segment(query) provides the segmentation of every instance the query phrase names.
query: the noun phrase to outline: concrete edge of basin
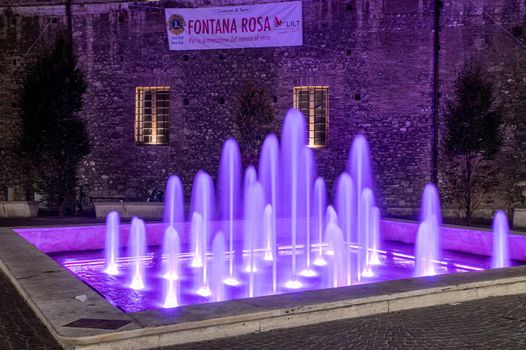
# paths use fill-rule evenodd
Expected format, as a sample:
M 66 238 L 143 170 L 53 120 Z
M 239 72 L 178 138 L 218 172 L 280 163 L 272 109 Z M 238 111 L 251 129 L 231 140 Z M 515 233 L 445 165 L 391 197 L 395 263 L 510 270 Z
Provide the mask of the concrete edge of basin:
M 59 343 L 66 349 L 82 349 L 86 350 L 115 349 L 137 350 L 192 342 L 300 326 L 348 318 L 367 316 L 429 306 L 467 301 L 495 296 L 524 293 L 526 285 L 526 266 L 478 272 L 389 281 L 362 285 L 254 298 L 184 307 L 180 309 L 187 313 L 181 319 L 177 313 L 169 314 L 158 310 L 126 314 L 110 305 L 102 296 L 91 296 L 95 303 L 100 303 L 107 308 L 112 307 L 108 314 L 131 321 L 129 326 L 117 331 L 107 331 L 84 329 L 75 336 L 64 332 L 64 316 L 71 312 L 79 315 L 78 307 L 69 298 L 64 300 L 64 306 L 60 316 L 49 314 L 50 308 L 45 306 L 45 297 L 33 298 L 39 293 L 43 293 L 36 284 L 24 284 L 24 280 L 34 271 L 21 272 L 15 260 L 6 254 L 15 254 L 23 260 L 23 251 L 32 252 L 31 262 L 26 265 L 28 270 L 41 263 L 49 264 L 49 256 L 34 253 L 38 249 L 9 229 L 1 229 L 0 234 L 0 248 L 4 237 L 15 235 L 22 240 L 15 239 L 19 250 L 0 249 L 0 267 Z M 75 287 L 93 294 L 92 289 L 69 274 Z M 197 310 L 201 313 L 197 315 L 192 313 Z M 18 268 L 18 272 L 14 274 L 14 268 Z M 63 268 L 57 264 L 57 269 Z

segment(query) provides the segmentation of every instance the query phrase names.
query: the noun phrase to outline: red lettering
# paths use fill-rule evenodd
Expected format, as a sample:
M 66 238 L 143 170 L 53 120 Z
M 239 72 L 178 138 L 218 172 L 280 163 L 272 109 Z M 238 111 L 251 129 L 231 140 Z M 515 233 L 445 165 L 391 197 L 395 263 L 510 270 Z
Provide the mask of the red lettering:
M 203 33 L 208 34 L 210 29 L 209 28 L 209 22 L 210 21 L 207 20 L 203 21 L 203 27 L 202 29 Z
M 191 34 L 193 26 L 194 20 L 189 20 L 188 25 L 189 34 Z
M 263 19 L 262 17 L 258 17 L 257 20 L 258 25 L 257 27 L 257 31 L 260 32 L 263 30 L 263 22 L 262 24 Z
M 264 25 L 264 29 L 262 30 L 267 31 L 271 31 L 270 22 L 268 15 L 265 19 Z
M 252 16 L 249 20 L 249 21 L 248 25 L 249 29 L 250 32 L 254 32 L 256 29 L 256 19 L 253 17 Z
M 246 18 L 242 18 L 242 32 L 246 32 L 248 31 L 247 27 L 248 19 Z
M 216 22 L 215 31 L 216 34 L 222 34 L 222 31 L 221 24 L 220 20 L 216 20 L 218 21 L 214 21 Z

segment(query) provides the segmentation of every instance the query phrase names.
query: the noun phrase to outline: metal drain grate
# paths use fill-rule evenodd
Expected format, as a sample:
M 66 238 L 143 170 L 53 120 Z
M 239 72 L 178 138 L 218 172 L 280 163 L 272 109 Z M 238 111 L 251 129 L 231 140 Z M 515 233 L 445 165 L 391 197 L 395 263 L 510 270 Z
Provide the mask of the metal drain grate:
M 86 328 L 101 329 L 112 330 L 116 330 L 132 322 L 130 321 L 122 320 L 100 319 L 94 319 L 82 318 L 68 324 L 64 325 L 64 327 Z

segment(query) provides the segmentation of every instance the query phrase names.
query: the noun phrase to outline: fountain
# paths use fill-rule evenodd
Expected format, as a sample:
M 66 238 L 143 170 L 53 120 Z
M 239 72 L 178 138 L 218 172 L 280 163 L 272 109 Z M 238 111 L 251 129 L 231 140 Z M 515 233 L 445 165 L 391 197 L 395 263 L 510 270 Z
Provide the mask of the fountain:
M 132 280 L 130 284 L 130 287 L 135 290 L 141 290 L 145 288 L 144 279 L 144 259 L 146 248 L 145 226 L 143 220 L 134 217 L 131 222 L 130 237 L 128 246 L 129 248 L 129 255 L 133 260 Z
M 104 272 L 110 275 L 115 275 L 119 274 L 117 260 L 119 256 L 119 224 L 120 220 L 118 212 L 112 211 L 107 215 L 106 220 L 106 246 L 105 250 L 106 254 L 106 264 Z
M 369 249 L 370 253 L 369 261 L 368 262 L 370 266 L 376 266 L 381 264 L 379 255 L 380 235 L 380 222 L 381 216 L 379 207 L 373 207 L 371 214 L 371 231 L 370 244 L 371 244 Z
M 302 165 L 304 170 L 302 173 L 305 195 L 305 240 L 305 268 L 300 272 L 301 276 L 308 277 L 312 277 L 316 276 L 316 272 L 311 268 L 311 246 L 312 248 L 311 239 L 311 193 L 313 184 L 313 180 L 315 177 L 314 171 L 315 167 L 313 154 L 311 149 L 305 147 L 303 150 L 303 161 Z
M 275 235 L 276 229 L 276 225 L 274 219 L 274 215 L 271 204 L 267 204 L 265 207 L 264 212 L 263 234 L 265 242 L 265 251 L 264 255 L 263 260 L 268 261 L 274 261 L 274 248 L 276 244 L 276 239 Z
M 213 300 L 218 302 L 226 299 L 224 283 L 225 279 L 225 241 L 224 234 L 219 230 L 214 237 L 212 245 L 212 258 L 210 282 L 211 295 L 213 296 Z
M 184 192 L 182 183 L 179 177 L 175 175 L 171 175 L 168 179 L 165 192 L 165 196 L 164 221 L 167 225 L 177 229 L 177 230 L 182 231 L 182 225 L 184 222 Z
M 351 274 L 351 255 L 350 251 L 352 242 L 356 242 L 357 240 L 352 227 L 353 219 L 355 216 L 355 208 L 353 199 L 355 195 L 353 182 L 349 174 L 344 172 L 338 178 L 336 194 L 336 208 L 340 226 L 344 235 L 346 255 L 346 257 L 347 286 L 352 284 Z M 359 269 L 357 276 L 359 276 Z
M 439 258 L 439 228 L 442 222 L 441 217 L 440 202 L 437 187 L 433 184 L 426 184 L 422 198 L 421 213 L 420 212 L 421 222 L 418 229 L 415 247 L 415 276 L 431 276 L 437 274 L 435 266 Z
M 256 250 L 262 247 L 261 240 L 263 236 L 264 203 L 264 195 L 262 185 L 258 182 L 251 184 L 245 197 L 245 220 L 248 224 L 244 227 L 249 231 L 244 233 L 247 239 L 248 257 L 247 268 L 245 271 L 249 273 L 249 297 L 254 296 L 254 282 L 255 274 L 258 270 L 256 263 Z
M 346 255 L 348 254 L 348 250 L 344 241 L 342 230 L 338 226 L 335 221 L 329 221 L 325 230 L 325 234 L 328 246 L 330 251 L 335 252 L 331 255 L 330 268 L 333 272 L 329 274 L 329 283 L 328 287 L 337 287 L 349 285 L 350 267 L 346 262 Z
M 221 159 L 218 181 L 219 211 L 219 218 L 224 224 L 223 231 L 228 232 L 229 260 L 229 272 L 228 276 L 225 280 L 226 285 L 235 286 L 240 283 L 234 274 L 235 251 L 234 246 L 236 239 L 233 221 L 240 218 L 241 198 L 241 159 L 238 145 L 234 139 L 229 139 L 224 143 Z
M 297 110 L 292 109 L 288 111 L 283 127 L 281 150 L 281 186 L 283 202 L 283 216 L 290 219 L 290 227 L 291 247 L 292 251 L 291 258 L 291 271 L 289 280 L 285 284 L 287 288 L 294 289 L 302 288 L 302 283 L 299 281 L 297 271 L 297 249 L 298 227 L 298 219 L 302 216 L 304 188 L 301 187 L 298 179 L 302 170 L 300 159 L 304 148 L 306 144 L 305 127 L 305 120 L 303 115 Z
M 374 274 L 369 263 L 370 257 L 370 250 L 372 247 L 372 233 L 373 229 L 372 226 L 373 222 L 372 217 L 372 212 L 374 205 L 374 200 L 372 190 L 369 188 L 365 188 L 361 194 L 361 201 L 359 207 L 361 208 L 360 212 L 361 218 L 357 221 L 362 225 L 359 227 L 358 238 L 359 253 L 358 259 L 360 263 L 358 265 L 362 267 L 361 276 L 368 277 L 372 277 Z
M 500 210 L 496 212 L 493 221 L 493 243 L 492 268 L 499 268 L 511 266 L 508 255 L 508 237 L 509 229 L 507 217 L 504 211 Z
M 165 260 L 164 260 L 164 269 L 163 278 L 165 279 L 164 288 L 164 299 L 163 308 L 171 308 L 179 306 L 179 289 L 180 269 L 179 254 L 180 256 L 180 241 L 178 233 L 173 227 L 169 226 L 165 232 L 163 248 Z
M 324 213 L 326 206 L 326 194 L 325 183 L 322 177 L 318 177 L 315 182 L 314 189 L 314 207 L 313 212 L 314 218 L 314 224 L 317 240 L 317 245 L 318 245 L 316 258 L 313 263 L 314 265 L 319 266 L 325 266 L 327 263 L 323 256 L 323 243 L 324 221 Z
M 124 286 L 131 295 L 116 303 L 125 310 L 138 311 L 136 307 L 127 305 L 131 298 L 145 309 L 153 307 L 171 308 L 198 302 L 217 301 L 282 293 L 291 289 L 310 289 L 347 286 L 392 278 L 435 275 L 449 270 L 462 271 L 478 270 L 467 263 L 458 264 L 443 260 L 448 251 L 439 252 L 439 229 L 442 222 L 438 192 L 434 185 L 427 185 L 424 190 L 419 224 L 414 246 L 400 248 L 382 240 L 380 232 L 381 216 L 375 200 L 368 143 L 362 134 L 357 135 L 352 145 L 346 169 L 337 179 L 333 188 L 333 203 L 328 202 L 324 178 L 317 177 L 313 150 L 306 147 L 305 121 L 300 112 L 292 110 L 287 113 L 283 128 L 281 146 L 275 134 L 267 136 L 262 147 L 258 167 L 248 166 L 243 177 L 238 144 L 230 138 L 223 145 L 217 181 L 217 198 L 211 177 L 201 169 L 196 175 L 193 183 L 190 207 L 185 220 L 182 182 L 177 176 L 170 176 L 167 182 L 164 224 L 151 224 L 148 239 L 152 246 L 146 246 L 146 228 L 141 219 L 134 218 L 131 224 L 127 256 L 119 256 L 119 217 L 117 213 L 109 213 L 106 226 L 106 258 L 93 261 L 79 268 L 88 270 L 99 261 L 105 261 L 100 271 L 110 283 L 120 283 L 119 278 L 106 275 L 118 275 L 130 282 Z M 509 266 L 507 239 L 508 229 L 505 214 L 498 212 L 494 222 L 494 267 Z M 76 267 L 75 259 L 65 263 Z M 85 276 L 88 280 L 96 271 Z
M 202 248 L 200 253 L 202 266 L 201 271 L 202 281 L 197 290 L 197 294 L 208 298 L 211 294 L 208 282 L 207 266 L 208 238 L 210 235 L 210 223 L 214 218 L 213 204 L 215 199 L 213 183 L 211 177 L 205 172 L 200 169 L 195 178 L 192 193 L 192 200 L 191 207 L 192 213 L 198 213 L 201 217 L 202 224 L 195 237 L 197 238 L 194 246 Z M 196 253 L 194 257 L 197 256 L 197 250 Z

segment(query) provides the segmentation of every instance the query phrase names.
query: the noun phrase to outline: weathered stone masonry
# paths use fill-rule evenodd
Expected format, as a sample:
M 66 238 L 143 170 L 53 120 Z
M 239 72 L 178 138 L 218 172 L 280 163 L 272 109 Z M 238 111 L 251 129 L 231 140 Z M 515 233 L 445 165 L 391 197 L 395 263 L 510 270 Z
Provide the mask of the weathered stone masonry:
M 319 171 L 331 183 L 345 167 L 349 147 L 355 134 L 363 131 L 371 145 L 378 198 L 382 208 L 417 208 L 423 186 L 431 179 L 433 80 L 433 0 L 349 0 L 303 0 L 304 26 L 304 45 L 300 47 L 176 52 L 167 49 L 163 7 L 230 5 L 240 1 L 216 1 L 161 4 L 156 2 L 73 1 L 72 12 L 75 44 L 80 64 L 88 79 L 88 88 L 83 116 L 87 121 L 93 148 L 79 170 L 81 181 L 87 183 L 92 197 L 143 198 L 153 183 L 162 188 L 169 173 L 178 173 L 188 188 L 200 167 L 215 176 L 222 142 L 237 133 L 233 117 L 236 95 L 245 80 L 252 79 L 265 86 L 274 98 L 277 116 L 281 119 L 292 105 L 292 88 L 299 85 L 328 85 L 330 110 L 329 139 L 327 148 L 315 149 Z M 474 0 L 476 6 L 468 0 L 444 1 L 441 17 L 440 81 L 442 107 L 452 88 L 453 81 L 465 58 L 478 57 L 495 76 L 498 90 L 511 116 L 506 126 L 506 143 L 497 166 L 502 167 L 499 189 L 489 206 L 510 206 L 510 190 L 514 183 L 526 178 L 526 167 L 521 167 L 526 147 L 525 103 L 526 95 L 526 51 L 510 38 L 483 13 L 481 8 L 507 30 L 522 26 L 526 29 L 526 0 Z M 21 170 L 16 165 L 16 156 L 11 149 L 17 107 L 14 99 L 25 67 L 52 40 L 55 32 L 66 23 L 64 3 L 60 1 L 0 1 L 0 173 L 0 200 L 4 197 L 8 186 L 20 186 Z M 169 85 L 171 89 L 171 117 L 170 144 L 166 146 L 138 146 L 134 140 L 135 86 Z M 20 63 L 22 57 L 44 28 L 45 32 L 27 57 Z M 516 37 L 525 42 L 525 33 Z

